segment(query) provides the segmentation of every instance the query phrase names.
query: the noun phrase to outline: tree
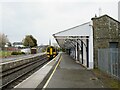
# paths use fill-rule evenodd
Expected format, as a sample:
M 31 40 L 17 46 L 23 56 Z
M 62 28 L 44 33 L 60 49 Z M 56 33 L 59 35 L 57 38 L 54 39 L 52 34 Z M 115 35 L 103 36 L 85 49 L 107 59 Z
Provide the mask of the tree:
M 37 46 L 37 40 L 31 35 L 26 35 L 25 39 L 23 39 L 23 45 L 29 47 L 33 47 Z
M 6 44 L 6 43 L 10 42 L 9 41 L 6 35 L 2 33 L 0 33 L 0 47 L 4 47 Z

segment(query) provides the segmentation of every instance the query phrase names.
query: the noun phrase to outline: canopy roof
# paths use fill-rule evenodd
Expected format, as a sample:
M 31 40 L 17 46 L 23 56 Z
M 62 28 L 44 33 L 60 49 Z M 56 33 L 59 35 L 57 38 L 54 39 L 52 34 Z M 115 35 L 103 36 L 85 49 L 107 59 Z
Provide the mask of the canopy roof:
M 92 27 L 91 22 L 86 22 L 88 23 L 85 23 L 81 25 L 68 29 L 57 33 L 53 34 L 54 37 L 58 43 L 60 47 L 65 48 L 71 48 L 69 47 L 74 46 L 74 42 L 76 42 L 76 40 L 81 40 L 88 39 L 91 34 L 91 25 Z

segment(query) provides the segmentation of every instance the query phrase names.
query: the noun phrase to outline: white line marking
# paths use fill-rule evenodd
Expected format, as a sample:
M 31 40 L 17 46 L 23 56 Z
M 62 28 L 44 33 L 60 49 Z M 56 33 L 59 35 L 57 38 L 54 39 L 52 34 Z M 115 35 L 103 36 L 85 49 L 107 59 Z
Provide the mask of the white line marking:
M 62 58 L 61 56 L 55 68 L 47 81 L 42 90 L 44 90 L 44 88 L 46 88 L 51 79 L 57 68 L 60 63 L 60 62 Z
M 31 78 L 33 74 L 37 73 L 38 71 L 44 68 L 50 63 L 54 60 L 52 60 L 46 64 L 36 72 L 34 73 L 30 76 L 17 85 L 13 88 L 17 88 L 20 84 L 25 82 L 27 80 Z

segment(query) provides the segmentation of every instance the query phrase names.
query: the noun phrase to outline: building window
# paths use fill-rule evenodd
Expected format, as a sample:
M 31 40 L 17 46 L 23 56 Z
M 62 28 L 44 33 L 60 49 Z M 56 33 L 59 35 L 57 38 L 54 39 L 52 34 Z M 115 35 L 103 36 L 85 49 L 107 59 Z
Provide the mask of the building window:
M 109 42 L 109 48 L 118 48 L 118 42 Z

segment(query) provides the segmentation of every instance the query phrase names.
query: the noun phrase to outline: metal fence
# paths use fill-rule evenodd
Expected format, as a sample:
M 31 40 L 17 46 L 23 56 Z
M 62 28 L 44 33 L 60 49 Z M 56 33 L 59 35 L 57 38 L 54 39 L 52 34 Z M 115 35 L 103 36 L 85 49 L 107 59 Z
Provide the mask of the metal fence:
M 98 68 L 104 72 L 105 72 L 110 75 L 115 77 L 120 80 L 120 49 L 116 48 L 110 48 L 108 49 L 99 49 L 98 52 Z

